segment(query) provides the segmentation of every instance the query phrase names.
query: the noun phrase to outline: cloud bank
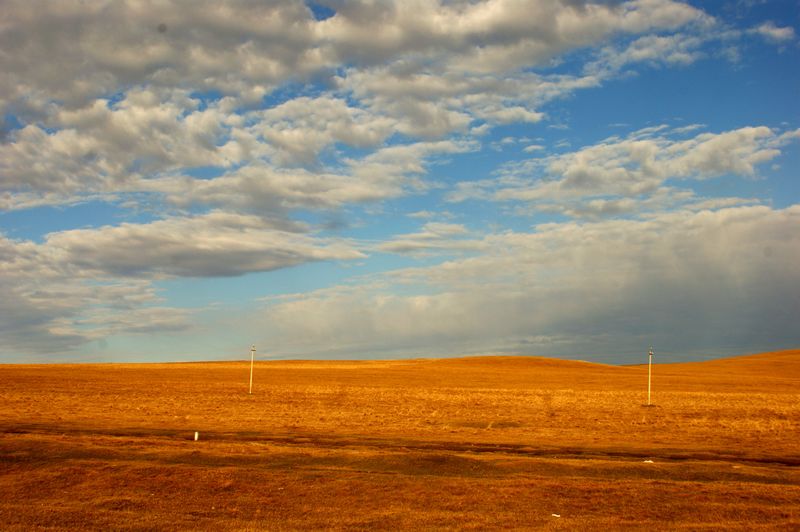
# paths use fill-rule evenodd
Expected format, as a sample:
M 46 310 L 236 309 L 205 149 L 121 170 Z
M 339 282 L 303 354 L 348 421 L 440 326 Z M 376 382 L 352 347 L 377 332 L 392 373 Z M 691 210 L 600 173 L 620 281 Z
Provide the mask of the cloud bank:
M 800 274 L 795 266 L 800 260 L 800 207 L 778 210 L 760 206 L 709 211 L 664 213 L 647 220 L 614 220 L 591 223 L 545 224 L 530 233 L 509 232 L 484 237 L 477 256 L 452 260 L 433 266 L 395 271 L 364 284 L 295 295 L 287 300 L 268 301 L 263 322 L 271 325 L 270 336 L 277 352 L 296 357 L 317 352 L 346 357 L 353 353 L 375 356 L 393 356 L 398 352 L 431 353 L 431 344 L 439 348 L 433 354 L 497 351 L 510 353 L 580 355 L 636 355 L 647 340 L 669 347 L 674 353 L 684 349 L 755 348 L 765 340 L 794 346 L 800 338 L 792 324 L 800 311 Z

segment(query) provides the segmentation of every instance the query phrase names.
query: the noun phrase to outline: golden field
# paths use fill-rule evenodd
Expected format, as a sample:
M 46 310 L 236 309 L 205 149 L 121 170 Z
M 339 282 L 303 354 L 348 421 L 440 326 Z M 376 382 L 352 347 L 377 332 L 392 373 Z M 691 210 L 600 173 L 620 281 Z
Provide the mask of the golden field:
M 645 408 L 648 366 L 614 366 L 528 357 L 483 357 L 389 361 L 289 361 L 256 363 L 253 395 L 248 394 L 249 362 L 162 364 L 0 365 L 0 528 L 4 530 L 61 529 L 189 530 L 404 529 L 551 529 L 555 530 L 800 529 L 800 349 L 706 362 L 653 365 L 653 408 Z

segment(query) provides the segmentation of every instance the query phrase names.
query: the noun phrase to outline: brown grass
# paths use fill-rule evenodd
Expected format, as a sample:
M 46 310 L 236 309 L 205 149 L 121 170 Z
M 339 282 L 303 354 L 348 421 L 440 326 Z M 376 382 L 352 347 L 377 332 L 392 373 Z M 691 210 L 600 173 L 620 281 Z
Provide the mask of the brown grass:
M 256 363 L 254 395 L 247 395 L 248 363 L 0 366 L 0 528 L 13 530 L 48 529 L 390 529 L 596 529 L 600 528 L 663 529 L 799 529 L 800 520 L 800 350 L 707 362 L 654 366 L 654 407 L 645 409 L 647 366 L 619 367 L 538 358 L 484 357 L 438 360 L 339 362 L 305 361 Z

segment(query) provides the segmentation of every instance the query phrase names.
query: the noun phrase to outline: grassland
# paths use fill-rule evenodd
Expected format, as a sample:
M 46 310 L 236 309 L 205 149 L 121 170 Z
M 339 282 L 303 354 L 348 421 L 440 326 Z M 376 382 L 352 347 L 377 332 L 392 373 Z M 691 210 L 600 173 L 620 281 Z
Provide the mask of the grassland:
M 210 530 L 357 529 L 521 529 L 586 530 L 625 528 L 647 530 L 700 529 L 800 529 L 800 350 L 697 363 L 655 365 L 653 408 L 645 408 L 647 366 L 621 367 L 536 358 L 484 357 L 438 360 L 337 362 L 304 361 L 256 363 L 254 395 L 247 395 L 249 363 L 62 365 L 0 365 L 0 528 L 7 530 L 56 529 L 206 529 Z

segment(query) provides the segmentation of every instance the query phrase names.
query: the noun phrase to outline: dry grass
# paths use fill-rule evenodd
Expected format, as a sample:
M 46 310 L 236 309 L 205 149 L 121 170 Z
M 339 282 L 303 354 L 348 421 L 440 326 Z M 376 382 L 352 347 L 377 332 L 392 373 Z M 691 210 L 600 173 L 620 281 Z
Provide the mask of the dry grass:
M 254 395 L 247 395 L 248 363 L 108 365 L 0 366 L 0 524 L 3 529 L 294 529 L 455 528 L 558 529 L 799 528 L 800 517 L 800 350 L 702 363 L 657 365 L 654 370 L 654 408 L 644 408 L 647 367 L 618 367 L 543 359 L 506 357 L 376 362 L 259 362 L 256 367 Z

